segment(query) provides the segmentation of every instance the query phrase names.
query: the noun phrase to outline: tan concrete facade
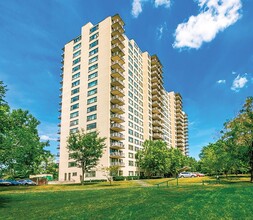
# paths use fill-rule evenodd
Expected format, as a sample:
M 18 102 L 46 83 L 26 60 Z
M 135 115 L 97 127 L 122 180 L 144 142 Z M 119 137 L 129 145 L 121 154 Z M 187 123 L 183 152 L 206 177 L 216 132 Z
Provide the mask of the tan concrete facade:
M 81 35 L 69 42 L 64 47 L 63 52 L 62 83 L 61 92 L 60 96 L 61 100 L 59 112 L 61 121 L 59 125 L 60 143 L 59 147 L 60 151 L 59 180 L 80 182 L 81 169 L 75 166 L 74 162 L 69 156 L 66 140 L 70 133 L 75 132 L 79 129 L 83 129 L 87 132 L 98 130 L 101 137 L 106 137 L 106 147 L 100 160 L 98 166 L 85 175 L 85 179 L 106 179 L 100 168 L 118 164 L 121 167 L 118 175 L 129 176 L 139 175 L 138 165 L 135 158 L 136 153 L 146 139 L 163 139 L 173 146 L 179 146 L 173 143 L 172 120 L 168 118 L 173 116 L 169 111 L 169 101 L 167 93 L 163 88 L 162 73 L 162 66 L 157 56 L 151 56 L 146 52 L 142 52 L 134 40 L 129 40 L 124 33 L 124 23 L 118 14 L 107 18 L 95 25 L 89 23 L 83 26 L 81 31 Z M 186 122 L 187 117 L 183 118 Z

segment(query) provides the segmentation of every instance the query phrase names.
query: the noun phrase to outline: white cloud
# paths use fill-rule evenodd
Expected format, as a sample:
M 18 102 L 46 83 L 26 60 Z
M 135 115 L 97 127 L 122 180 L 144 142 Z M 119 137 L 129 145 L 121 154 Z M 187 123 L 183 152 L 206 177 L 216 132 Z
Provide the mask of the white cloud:
M 204 42 L 210 42 L 215 38 L 217 34 L 236 22 L 241 16 L 240 12 L 241 6 L 242 8 L 241 0 L 196 0 L 200 8 L 200 13 L 196 16 L 191 16 L 187 22 L 179 24 L 175 32 L 175 41 L 173 45 L 174 48 L 183 48 L 185 47 L 199 49 Z
M 167 30 L 167 24 L 165 21 L 164 24 L 160 25 L 157 29 L 157 37 L 159 41 L 163 36 L 165 30 Z
M 163 5 L 167 8 L 170 7 L 171 1 L 169 0 L 155 0 L 154 4 L 155 2 L 155 7 L 158 7 Z
M 136 19 L 138 16 L 142 11 L 142 0 L 134 0 L 132 4 L 132 14 Z
M 133 17 L 137 18 L 142 11 L 142 7 L 144 3 L 149 2 L 151 2 L 157 9 L 160 6 L 164 6 L 165 8 L 169 8 L 171 4 L 171 0 L 133 0 L 132 5 L 132 9 L 131 14 L 132 12 Z
M 57 141 L 57 138 L 53 138 L 46 135 L 41 135 L 40 138 L 42 140 Z
M 218 80 L 217 83 L 220 84 L 225 84 L 226 82 L 226 80 Z
M 239 74 L 234 80 L 232 86 L 231 85 L 231 90 L 236 91 L 234 92 L 239 92 L 239 90 L 243 88 L 246 84 L 248 81 L 247 77 L 245 76 L 247 75 L 242 76 L 242 78 Z

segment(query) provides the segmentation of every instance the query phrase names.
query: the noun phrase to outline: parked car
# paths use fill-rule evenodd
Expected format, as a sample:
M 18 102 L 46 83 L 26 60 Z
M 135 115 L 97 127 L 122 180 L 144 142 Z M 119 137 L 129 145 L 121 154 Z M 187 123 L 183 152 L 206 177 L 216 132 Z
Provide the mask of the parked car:
M 178 177 L 181 178 L 189 178 L 196 177 L 198 176 L 194 173 L 190 172 L 182 172 L 180 173 L 179 173 Z
M 31 180 L 27 179 L 25 180 L 21 180 L 17 181 L 22 184 L 20 185 L 37 185 L 37 183 Z
M 9 182 L 11 182 L 9 183 L 13 186 L 21 185 L 21 183 L 15 180 L 5 180 Z
M 0 186 L 10 186 L 11 184 L 9 181 L 5 180 L 0 180 Z
M 198 176 L 196 177 L 204 177 L 205 175 L 205 174 L 197 172 L 194 173 Z

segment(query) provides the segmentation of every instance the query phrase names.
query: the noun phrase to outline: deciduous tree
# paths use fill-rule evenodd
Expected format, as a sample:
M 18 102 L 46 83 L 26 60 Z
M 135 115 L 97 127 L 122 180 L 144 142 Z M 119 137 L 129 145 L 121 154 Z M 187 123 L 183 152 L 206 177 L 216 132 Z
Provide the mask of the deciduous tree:
M 103 138 L 99 137 L 99 133 L 98 132 L 94 132 L 86 133 L 82 130 L 75 133 L 70 134 L 67 141 L 67 147 L 71 156 L 71 157 L 82 170 L 82 176 L 81 180 L 82 184 L 83 184 L 85 172 L 91 171 L 90 170 L 90 169 L 95 167 L 97 164 L 100 157 L 102 157 L 103 151 L 104 146 L 105 148 L 105 139 L 107 138 Z

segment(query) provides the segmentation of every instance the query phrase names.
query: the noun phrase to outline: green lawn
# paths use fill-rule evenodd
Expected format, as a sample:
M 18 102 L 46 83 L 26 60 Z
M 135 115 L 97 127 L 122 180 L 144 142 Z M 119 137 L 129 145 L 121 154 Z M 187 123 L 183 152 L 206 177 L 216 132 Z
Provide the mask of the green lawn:
M 90 185 L 80 186 L 75 185 L 71 186 L 50 186 L 28 187 L 0 187 L 0 219 L 144 219 L 217 219 L 253 219 L 253 184 L 245 182 L 231 182 L 226 184 L 210 185 L 201 185 L 201 179 L 179 179 L 180 183 L 179 187 L 172 186 L 170 187 L 141 187 L 139 183 L 135 181 L 128 181 L 116 182 L 113 186 L 109 186 L 108 183 L 102 183 Z M 146 180 L 145 182 L 151 184 L 161 182 L 161 180 Z

